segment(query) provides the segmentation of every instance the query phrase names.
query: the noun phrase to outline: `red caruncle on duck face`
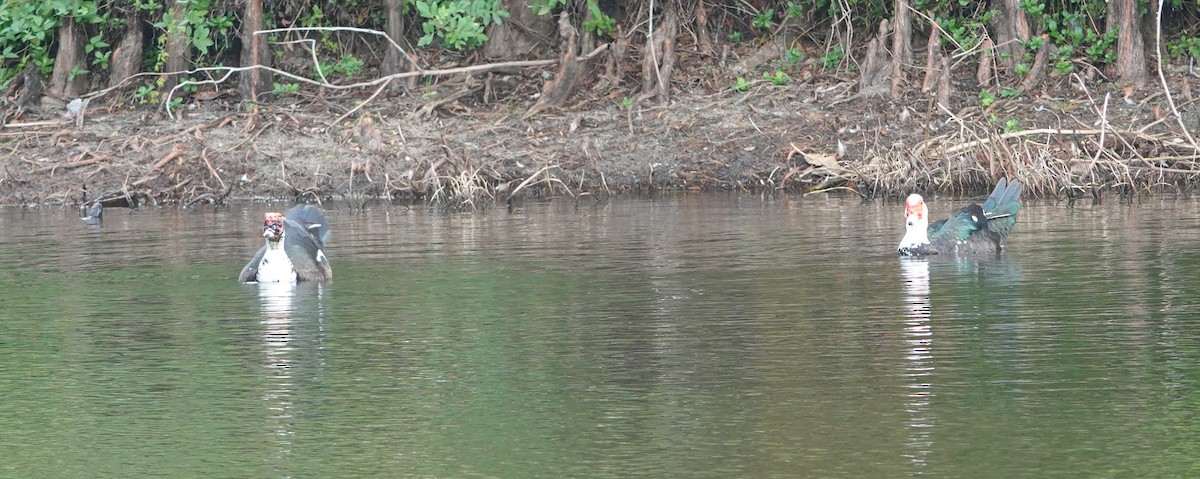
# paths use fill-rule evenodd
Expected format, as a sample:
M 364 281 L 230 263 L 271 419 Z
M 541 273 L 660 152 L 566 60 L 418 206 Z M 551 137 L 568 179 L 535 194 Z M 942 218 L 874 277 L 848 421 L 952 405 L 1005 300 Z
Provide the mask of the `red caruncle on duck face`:
M 284 218 L 282 214 L 277 212 L 269 212 L 264 215 L 263 236 L 270 241 L 278 241 L 282 238 L 284 230 Z
M 923 199 L 920 195 L 912 194 L 906 199 L 905 210 L 905 218 L 915 215 L 919 220 L 924 214 L 925 208 Z

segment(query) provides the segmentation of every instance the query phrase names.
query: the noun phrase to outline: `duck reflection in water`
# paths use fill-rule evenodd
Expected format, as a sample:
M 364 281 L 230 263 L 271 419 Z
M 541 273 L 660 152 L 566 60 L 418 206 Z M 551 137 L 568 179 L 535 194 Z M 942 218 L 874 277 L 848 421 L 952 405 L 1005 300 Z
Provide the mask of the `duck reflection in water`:
M 933 447 L 932 433 L 935 420 L 931 412 L 932 386 L 929 380 L 934 368 L 931 352 L 933 339 L 931 324 L 931 311 L 929 259 L 906 257 L 900 260 L 900 272 L 904 279 L 903 306 L 905 312 L 904 331 L 904 375 L 908 389 L 904 406 L 909 415 L 906 425 L 908 431 L 906 455 L 919 473 L 923 471 Z
M 325 314 L 324 307 L 327 292 L 325 283 L 258 283 L 257 288 L 262 316 L 262 339 L 265 352 L 264 399 L 268 405 L 268 414 L 275 431 L 278 459 L 283 463 L 288 461 L 288 457 L 292 452 L 292 444 L 298 376 L 310 376 L 317 373 L 311 370 L 305 373 L 305 366 L 319 365 L 323 362 L 319 356 L 321 348 L 311 344 L 306 350 L 309 354 L 300 356 L 301 361 L 297 361 L 297 351 L 306 341 L 319 343 Z M 316 331 L 313 337 L 305 333 Z M 315 357 L 316 361 L 302 359 Z

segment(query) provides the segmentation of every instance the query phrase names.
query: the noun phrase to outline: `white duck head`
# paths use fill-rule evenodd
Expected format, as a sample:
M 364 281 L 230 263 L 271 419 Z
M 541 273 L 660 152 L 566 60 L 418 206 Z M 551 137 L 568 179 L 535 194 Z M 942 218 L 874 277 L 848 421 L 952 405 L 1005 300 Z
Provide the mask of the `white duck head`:
M 899 245 L 898 249 L 902 254 L 909 250 L 913 250 L 923 245 L 929 245 L 928 232 L 928 209 L 921 195 L 917 194 L 912 194 L 907 197 L 905 205 L 906 233 Z

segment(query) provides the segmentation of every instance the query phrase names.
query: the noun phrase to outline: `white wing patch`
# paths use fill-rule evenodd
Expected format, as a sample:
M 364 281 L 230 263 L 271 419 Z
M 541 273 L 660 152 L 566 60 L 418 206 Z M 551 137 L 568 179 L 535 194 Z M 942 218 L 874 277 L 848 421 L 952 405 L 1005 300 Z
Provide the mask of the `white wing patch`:
M 316 258 L 318 263 L 326 263 L 327 259 L 325 255 L 322 250 L 318 249 Z

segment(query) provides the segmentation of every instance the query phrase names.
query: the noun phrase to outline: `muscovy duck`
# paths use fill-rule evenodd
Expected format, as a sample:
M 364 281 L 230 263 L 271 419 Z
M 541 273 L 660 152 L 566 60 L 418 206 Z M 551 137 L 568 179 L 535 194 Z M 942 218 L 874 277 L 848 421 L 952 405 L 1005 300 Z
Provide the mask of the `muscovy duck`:
M 103 208 L 99 200 L 95 200 L 89 209 L 86 204 L 80 207 L 85 216 L 80 218 L 83 221 L 91 223 L 98 223 L 102 222 Z
M 269 212 L 264 215 L 263 234 L 265 244 L 242 270 L 239 276 L 239 283 L 257 283 L 307 281 L 325 282 L 332 278 L 332 270 L 322 249 L 330 234 L 324 215 L 318 207 L 310 205 L 297 205 L 284 214 Z
M 930 224 L 928 218 L 928 208 L 920 194 L 912 194 L 907 198 L 905 207 L 906 233 L 898 247 L 898 254 L 906 256 L 941 254 L 965 254 L 998 253 L 1002 250 L 1009 234 L 1016 222 L 1016 216 L 1021 207 L 1019 200 L 1023 187 L 1019 181 L 1002 178 L 982 206 L 977 204 L 966 206 L 947 219 Z

